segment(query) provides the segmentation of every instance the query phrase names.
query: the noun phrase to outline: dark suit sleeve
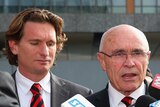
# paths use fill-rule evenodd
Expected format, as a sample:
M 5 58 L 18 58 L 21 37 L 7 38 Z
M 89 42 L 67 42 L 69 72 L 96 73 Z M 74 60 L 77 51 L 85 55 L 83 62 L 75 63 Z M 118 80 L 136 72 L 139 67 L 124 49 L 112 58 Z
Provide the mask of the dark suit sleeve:
M 11 75 L 7 72 L 0 72 L 0 107 L 20 107 L 18 102 L 18 98 L 15 91 L 15 84 L 13 79 Z

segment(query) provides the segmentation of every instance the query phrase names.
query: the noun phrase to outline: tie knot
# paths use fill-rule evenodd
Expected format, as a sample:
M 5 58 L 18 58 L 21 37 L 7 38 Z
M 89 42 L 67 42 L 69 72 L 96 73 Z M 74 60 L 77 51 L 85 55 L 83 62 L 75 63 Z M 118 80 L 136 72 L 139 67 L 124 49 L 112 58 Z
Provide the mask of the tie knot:
M 33 95 L 38 94 L 40 94 L 41 89 L 42 89 L 40 84 L 38 83 L 34 83 L 31 88 L 30 91 L 31 91 Z
M 129 96 L 124 97 L 121 101 L 122 102 L 127 106 L 125 107 L 127 107 L 132 104 L 132 102 L 133 98 Z

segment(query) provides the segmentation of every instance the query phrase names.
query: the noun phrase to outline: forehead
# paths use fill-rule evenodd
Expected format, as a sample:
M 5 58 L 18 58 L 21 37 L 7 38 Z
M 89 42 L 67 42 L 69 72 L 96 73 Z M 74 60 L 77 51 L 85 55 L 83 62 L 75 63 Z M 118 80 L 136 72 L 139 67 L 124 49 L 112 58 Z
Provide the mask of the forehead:
M 43 32 L 52 30 L 56 30 L 54 28 L 54 26 L 47 22 L 37 22 L 27 21 L 24 25 L 24 26 L 23 30 L 26 31 L 30 31 L 34 32 L 35 30 L 35 32 L 40 31 L 43 29 Z
M 104 45 L 105 50 L 113 50 L 118 49 L 129 50 L 140 49 L 146 51 L 148 51 L 148 43 L 146 38 L 144 34 L 138 30 L 136 29 L 125 27 L 121 27 L 123 28 L 114 29 L 106 33 Z
M 33 22 L 26 22 L 24 26 L 23 33 L 23 38 L 30 38 L 28 37 L 34 38 L 38 38 L 36 37 L 43 38 L 55 38 L 56 34 L 54 27 L 50 24 L 49 23 L 45 23 Z

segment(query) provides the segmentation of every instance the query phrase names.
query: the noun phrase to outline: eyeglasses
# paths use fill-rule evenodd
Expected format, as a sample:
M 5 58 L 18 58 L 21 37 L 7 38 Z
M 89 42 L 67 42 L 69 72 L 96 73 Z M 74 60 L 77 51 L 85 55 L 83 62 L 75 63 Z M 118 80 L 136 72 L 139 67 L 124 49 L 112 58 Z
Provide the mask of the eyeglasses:
M 123 61 L 127 59 L 128 55 L 129 55 L 133 56 L 131 57 L 137 60 L 141 60 L 145 58 L 150 52 L 151 51 L 146 52 L 140 51 L 134 51 L 129 54 L 126 53 L 128 52 L 117 52 L 113 53 L 110 55 L 104 52 L 100 51 L 99 53 L 101 53 L 108 57 L 112 58 L 116 60 L 119 60 Z

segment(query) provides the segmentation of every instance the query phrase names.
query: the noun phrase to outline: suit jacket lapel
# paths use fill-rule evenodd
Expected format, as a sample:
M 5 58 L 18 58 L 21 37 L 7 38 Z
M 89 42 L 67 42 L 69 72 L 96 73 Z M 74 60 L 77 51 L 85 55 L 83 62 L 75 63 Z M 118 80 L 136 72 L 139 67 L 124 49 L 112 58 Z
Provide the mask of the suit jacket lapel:
M 145 81 L 144 79 L 144 83 L 146 87 L 145 91 L 145 95 L 149 95 L 149 93 L 148 89 L 149 85 L 146 79 Z
M 51 75 L 51 107 L 58 107 L 58 106 L 62 104 L 60 103 L 62 103 L 68 99 L 69 99 L 69 90 L 65 89 L 64 89 L 63 85 L 64 87 L 65 83 L 61 81 L 59 81 L 59 80 L 52 72 Z
M 106 87 L 104 90 L 103 89 L 100 96 L 98 96 L 98 98 L 100 102 L 99 102 L 101 105 L 101 107 L 110 107 L 109 99 L 108 88 L 108 83 Z
M 18 97 L 18 101 L 20 104 L 19 97 L 17 87 L 16 76 L 15 78 L 16 72 L 16 70 L 12 75 L 13 78 L 15 82 L 15 87 L 16 93 Z

